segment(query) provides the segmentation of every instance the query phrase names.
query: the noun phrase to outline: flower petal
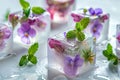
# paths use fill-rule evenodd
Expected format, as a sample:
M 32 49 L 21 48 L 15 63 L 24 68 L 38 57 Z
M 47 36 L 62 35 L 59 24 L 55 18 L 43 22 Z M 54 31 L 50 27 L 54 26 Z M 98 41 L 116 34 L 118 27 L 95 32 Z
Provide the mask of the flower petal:
M 30 40 L 29 37 L 24 36 L 22 37 L 21 38 L 22 42 L 27 43 L 25 44 L 30 44 Z
M 72 59 L 73 58 L 67 57 L 66 57 L 64 61 L 64 66 L 63 71 L 64 69 L 65 74 L 71 77 L 75 76 L 77 72 L 78 66 L 73 66 L 74 62 Z
M 97 38 L 96 39 L 100 37 L 100 32 L 95 32 L 93 35 L 93 37 Z
M 28 22 L 24 22 L 22 23 L 20 28 L 25 32 L 29 30 L 31 28 L 29 23 Z
M 95 15 L 95 10 L 93 8 L 89 8 L 89 10 L 88 10 L 90 14 L 91 15 Z
M 31 28 L 28 33 L 30 35 L 28 36 L 35 37 L 36 33 L 36 31 L 32 28 Z
M 80 55 L 76 55 L 74 59 L 74 66 L 79 67 L 77 66 L 82 66 L 84 61 L 84 60 L 80 58 Z
M 72 13 L 71 16 L 72 16 L 74 21 L 77 22 L 79 22 L 83 17 L 77 14 Z
M 8 39 L 12 33 L 10 29 L 5 28 L 4 30 L 4 34 L 3 38 L 6 39 Z
M 101 8 L 96 8 L 95 10 L 95 14 L 98 15 L 102 14 L 103 12 Z
M 26 31 L 24 31 L 20 28 L 16 31 L 18 32 L 18 36 L 23 37 L 25 32 Z

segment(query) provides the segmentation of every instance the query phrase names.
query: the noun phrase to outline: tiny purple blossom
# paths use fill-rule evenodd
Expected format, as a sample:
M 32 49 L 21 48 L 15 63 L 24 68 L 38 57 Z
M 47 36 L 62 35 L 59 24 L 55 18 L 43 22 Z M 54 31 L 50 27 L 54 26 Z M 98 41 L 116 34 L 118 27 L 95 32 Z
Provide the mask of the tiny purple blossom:
M 91 22 L 91 32 L 94 38 L 95 37 L 96 39 L 99 38 L 100 35 L 102 30 L 103 26 L 98 19 L 96 20 L 94 20 L 92 24 Z
M 10 37 L 12 33 L 10 29 L 8 28 L 6 28 L 8 27 L 4 25 L 4 27 L 0 29 L 0 49 L 3 49 L 5 46 L 5 41 L 10 38 Z
M 25 44 L 30 44 L 30 38 L 31 38 L 35 37 L 36 33 L 36 31 L 32 28 L 31 28 L 29 23 L 25 22 L 23 23 L 22 23 L 20 28 L 18 30 L 18 34 L 21 38 L 22 42 L 27 43 Z
M 70 15 L 72 16 L 74 21 L 77 22 L 78 22 L 84 17 L 77 14 L 73 13 Z
M 65 57 L 64 64 L 64 70 L 65 74 L 72 77 L 76 76 L 78 68 L 82 66 L 84 61 L 84 60 L 80 58 L 80 55 L 77 55 L 73 58 L 69 57 Z
M 89 10 L 88 10 L 91 16 L 92 15 L 97 15 L 98 16 L 103 13 L 102 9 L 101 8 L 97 8 L 93 9 L 94 8 L 89 8 Z
M 119 43 L 120 43 L 120 32 L 118 33 L 116 38 Z

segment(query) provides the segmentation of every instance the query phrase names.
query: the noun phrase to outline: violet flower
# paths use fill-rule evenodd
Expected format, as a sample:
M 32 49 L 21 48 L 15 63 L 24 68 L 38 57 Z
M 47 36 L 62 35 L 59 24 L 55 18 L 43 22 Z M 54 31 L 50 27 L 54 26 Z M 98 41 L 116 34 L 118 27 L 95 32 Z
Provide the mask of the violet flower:
M 21 37 L 21 41 L 27 44 L 30 44 L 30 38 L 31 38 L 35 37 L 36 33 L 36 31 L 32 28 L 31 28 L 29 23 L 25 22 L 21 24 L 21 26 L 18 30 L 18 35 Z
M 3 49 L 5 46 L 5 41 L 10 38 L 11 34 L 12 34 L 11 30 L 7 28 L 2 28 L 4 29 L 0 29 L 0 49 Z
M 100 35 L 102 30 L 103 26 L 98 19 L 96 20 L 94 20 L 93 23 L 91 23 L 90 27 L 91 25 L 91 30 L 90 30 L 94 38 L 95 36 L 96 39 L 99 38 Z
M 94 8 L 89 8 L 89 10 L 88 10 L 91 16 L 92 15 L 97 15 L 98 16 L 103 13 L 102 9 L 100 8 L 92 9 Z
M 109 15 L 105 14 L 107 15 L 102 15 L 100 18 L 101 21 L 104 22 L 106 22 L 104 21 L 109 19 Z
M 73 58 L 69 57 L 65 57 L 64 64 L 64 70 L 65 74 L 71 77 L 77 76 L 76 75 L 78 68 L 82 66 L 84 61 L 84 60 L 80 58 L 80 55 L 77 55 Z
M 119 43 L 120 43 L 120 32 L 118 33 L 116 38 Z
M 70 15 L 72 16 L 74 21 L 77 22 L 78 22 L 84 17 L 77 14 L 73 13 Z
M 60 53 L 63 53 L 64 52 L 64 48 L 61 42 L 57 40 L 53 39 L 49 39 L 49 44 L 50 48 L 55 48 L 53 49 Z

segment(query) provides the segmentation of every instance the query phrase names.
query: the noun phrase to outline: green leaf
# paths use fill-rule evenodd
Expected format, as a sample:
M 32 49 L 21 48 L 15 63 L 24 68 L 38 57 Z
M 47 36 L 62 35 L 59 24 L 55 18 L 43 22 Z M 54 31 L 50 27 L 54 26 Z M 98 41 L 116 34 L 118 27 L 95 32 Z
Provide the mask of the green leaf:
M 23 9 L 23 12 L 27 18 L 30 14 L 30 8 L 26 8 L 28 9 Z
M 119 64 L 118 63 L 118 59 L 116 58 L 113 63 L 115 65 Z
M 25 55 L 21 57 L 19 64 L 19 66 L 23 66 L 27 64 L 28 63 L 27 56 L 28 55 Z
M 35 56 L 31 56 L 30 61 L 31 63 L 36 64 L 37 62 L 37 57 Z
M 85 38 L 85 34 L 82 32 L 77 32 L 76 36 L 79 41 L 83 41 Z
M 5 16 L 4 21 L 8 21 L 8 17 L 10 13 L 10 10 L 7 10 L 5 14 Z
M 108 53 L 113 53 L 112 46 L 110 43 L 108 43 L 107 48 Z
M 39 45 L 38 43 L 35 43 L 29 48 L 28 53 L 30 55 L 34 55 L 38 49 Z
M 74 30 L 69 30 L 71 31 L 67 32 L 66 37 L 68 39 L 75 39 L 76 37 L 76 31 Z
M 24 10 L 25 9 L 26 9 L 30 7 L 30 5 L 27 1 L 23 0 L 19 0 L 20 3 Z
M 103 50 L 103 54 L 106 58 L 107 57 L 110 55 L 107 50 Z
M 90 19 L 86 17 L 81 20 L 79 21 L 81 22 L 77 22 L 76 25 L 76 30 L 79 31 L 83 31 L 88 25 L 90 21 Z
M 35 14 L 41 14 L 45 12 L 45 10 L 43 8 L 39 7 L 32 7 L 32 12 Z

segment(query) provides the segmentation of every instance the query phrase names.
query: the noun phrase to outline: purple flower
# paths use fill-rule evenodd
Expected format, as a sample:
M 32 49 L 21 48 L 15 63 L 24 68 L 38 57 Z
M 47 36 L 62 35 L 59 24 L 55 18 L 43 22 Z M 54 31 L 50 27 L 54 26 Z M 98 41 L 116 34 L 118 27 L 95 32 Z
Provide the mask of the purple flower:
M 76 75 L 77 71 L 79 67 L 83 65 L 84 60 L 80 58 L 80 55 L 77 55 L 73 58 L 69 57 L 65 57 L 64 64 L 64 70 L 65 74 L 71 77 L 77 76 Z
M 5 41 L 10 38 L 11 34 L 12 33 L 10 29 L 8 29 L 5 25 L 5 28 L 1 29 L 0 30 L 0 49 L 3 49 L 5 46 Z
M 49 44 L 50 48 L 55 48 L 53 49 L 60 53 L 63 53 L 64 52 L 64 48 L 61 42 L 57 40 L 53 39 L 49 39 Z
M 90 30 L 93 36 L 93 37 L 98 38 L 99 38 L 100 35 L 102 30 L 103 26 L 98 19 L 96 20 L 95 20 L 92 22 L 90 26 L 91 26 L 91 30 Z
M 32 28 L 31 28 L 29 23 L 25 22 L 23 23 L 22 23 L 20 28 L 18 30 L 18 34 L 21 38 L 22 42 L 27 43 L 25 44 L 30 44 L 30 38 L 31 38 L 35 37 L 36 33 L 36 31 Z
M 106 22 L 104 21 L 109 19 L 109 15 L 105 14 L 107 15 L 104 15 L 100 16 L 100 19 L 102 22 Z
M 103 13 L 102 9 L 100 8 L 92 9 L 94 8 L 89 8 L 89 10 L 88 10 L 91 16 L 92 15 L 98 15 L 98 16 Z
M 120 43 L 120 32 L 118 33 L 116 38 L 119 43 Z
M 73 13 L 70 15 L 72 16 L 74 21 L 77 22 L 78 22 L 84 17 L 77 14 Z

